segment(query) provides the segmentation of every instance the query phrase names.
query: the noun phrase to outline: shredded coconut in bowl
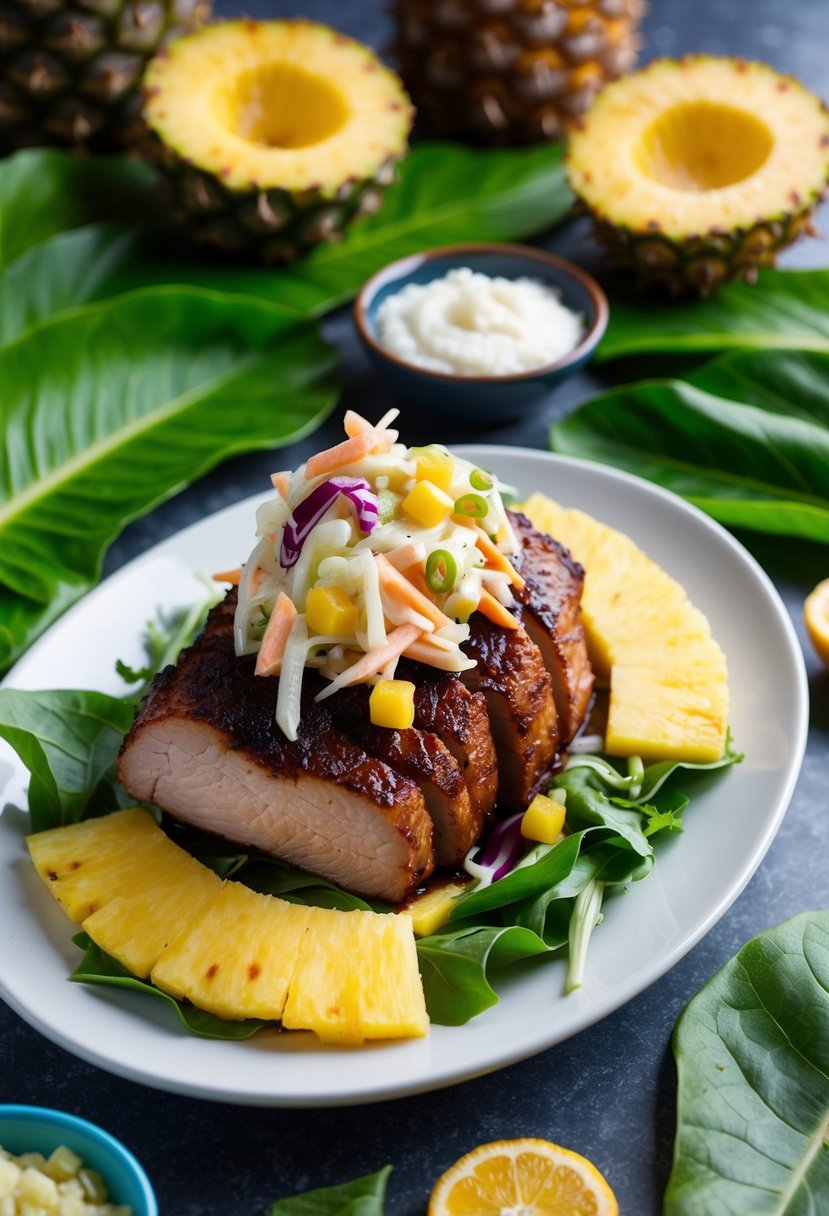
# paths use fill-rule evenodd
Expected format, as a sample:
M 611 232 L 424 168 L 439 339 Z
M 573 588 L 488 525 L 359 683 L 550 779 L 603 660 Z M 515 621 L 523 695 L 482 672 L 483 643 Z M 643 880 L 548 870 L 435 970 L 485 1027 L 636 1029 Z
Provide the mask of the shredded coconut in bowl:
M 564 306 L 556 290 L 528 277 L 513 279 L 487 276 L 463 266 L 425 285 L 411 284 L 384 300 L 377 312 L 378 340 L 390 353 L 414 365 L 434 371 L 462 376 L 494 376 L 520 374 L 554 363 L 576 349 L 586 330 L 583 316 Z

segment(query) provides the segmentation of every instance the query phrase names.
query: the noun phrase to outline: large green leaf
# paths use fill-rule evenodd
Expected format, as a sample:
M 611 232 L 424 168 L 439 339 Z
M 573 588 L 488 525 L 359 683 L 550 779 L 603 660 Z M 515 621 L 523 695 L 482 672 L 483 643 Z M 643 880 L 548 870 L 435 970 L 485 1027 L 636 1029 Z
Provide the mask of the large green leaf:
M 383 1216 L 387 1183 L 392 1167 L 388 1165 L 376 1173 L 334 1186 L 318 1189 L 278 1200 L 268 1208 L 266 1216 Z
M 724 355 L 685 380 L 651 381 L 615 388 L 596 397 L 551 428 L 551 445 L 556 451 L 612 465 L 655 482 L 683 496 L 728 526 L 829 542 L 829 354 L 765 353 Z
M 156 215 L 155 174 L 147 166 L 129 158 L 77 157 L 57 150 L 40 149 L 22 151 L 0 163 L 0 268 L 4 267 L 27 250 L 55 234 L 100 220 L 146 222 Z
M 278 308 L 201 291 L 159 287 L 63 314 L 30 330 L 0 351 L 0 422 L 5 438 L 0 474 L 0 668 L 14 659 L 48 623 L 97 581 L 105 548 L 126 524 L 236 452 L 282 445 L 310 431 L 335 403 L 334 358 L 314 327 L 288 319 Z
M 692 354 L 733 350 L 797 350 L 829 352 L 829 269 L 800 271 L 768 269 L 761 271 L 756 285 L 750 286 L 741 281 L 725 285 L 710 299 L 660 305 L 614 299 L 607 331 L 597 352 L 597 358 L 605 360 L 635 354 L 665 352 Z
M 230 265 L 203 258 L 181 261 L 181 240 L 155 235 L 140 240 L 138 235 L 103 227 L 68 233 L 36 250 L 7 271 L 7 283 L 0 279 L 0 302 L 10 311 L 1 328 L 9 333 L 52 312 L 150 285 L 189 285 L 277 303 L 293 313 L 320 314 L 353 296 L 372 273 L 390 261 L 432 246 L 459 242 L 509 240 L 530 236 L 560 221 L 570 209 L 572 198 L 564 178 L 561 148 L 555 144 L 532 150 L 474 150 L 445 143 L 415 147 L 401 166 L 399 182 L 387 191 L 381 211 L 352 225 L 343 242 L 322 246 L 289 268 L 280 270 Z M 44 231 L 39 239 L 76 225 L 73 217 L 56 208 L 51 231 Z M 13 199 L 6 205 L 13 219 L 19 215 L 20 204 Z
M 804 913 L 750 941 L 691 1001 L 676 1026 L 674 1048 L 679 1076 L 674 1164 L 665 1197 L 664 1216 L 698 1216 L 702 1213 L 747 1214 L 754 1216 L 817 1216 L 829 1207 L 829 911 Z

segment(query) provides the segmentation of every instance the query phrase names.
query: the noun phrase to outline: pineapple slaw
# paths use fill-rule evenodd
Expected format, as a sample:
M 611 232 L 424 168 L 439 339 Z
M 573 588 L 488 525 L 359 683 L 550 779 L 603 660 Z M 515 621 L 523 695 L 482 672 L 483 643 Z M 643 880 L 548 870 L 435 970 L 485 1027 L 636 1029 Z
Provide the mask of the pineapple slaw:
M 346 441 L 313 457 L 294 472 L 276 472 L 271 478 L 277 494 L 258 507 L 256 518 L 257 543 L 238 575 L 238 595 L 233 626 L 236 655 L 256 655 L 258 675 L 279 675 L 275 721 L 289 740 L 298 738 L 304 671 L 311 666 L 330 682 L 314 698 L 320 701 L 348 684 L 393 679 L 399 659 L 404 656 L 448 672 L 461 672 L 476 665 L 460 648 L 469 636 L 469 617 L 478 610 L 505 628 L 519 628 L 511 613 L 512 589 L 524 585 L 512 562 L 519 549 L 501 497 L 502 486 L 493 475 L 435 445 L 408 449 L 391 427 L 399 412 L 392 409 L 374 426 L 351 410 L 345 416 Z M 334 631 L 319 629 L 319 599 L 328 608 L 325 621 Z

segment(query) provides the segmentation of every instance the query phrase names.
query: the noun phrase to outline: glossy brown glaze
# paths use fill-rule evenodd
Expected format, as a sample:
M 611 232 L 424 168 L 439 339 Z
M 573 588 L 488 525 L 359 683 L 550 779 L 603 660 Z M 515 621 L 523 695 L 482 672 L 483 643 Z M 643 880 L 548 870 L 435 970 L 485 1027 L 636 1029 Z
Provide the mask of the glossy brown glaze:
M 521 548 L 517 565 L 525 581 L 524 588 L 514 593 L 518 606 L 516 614 L 539 649 L 552 679 L 559 724 L 560 746 L 564 747 L 574 736 L 587 715 L 593 691 L 593 673 L 588 656 L 580 608 L 585 570 L 559 542 L 535 529 L 525 515 L 510 511 L 510 519 Z

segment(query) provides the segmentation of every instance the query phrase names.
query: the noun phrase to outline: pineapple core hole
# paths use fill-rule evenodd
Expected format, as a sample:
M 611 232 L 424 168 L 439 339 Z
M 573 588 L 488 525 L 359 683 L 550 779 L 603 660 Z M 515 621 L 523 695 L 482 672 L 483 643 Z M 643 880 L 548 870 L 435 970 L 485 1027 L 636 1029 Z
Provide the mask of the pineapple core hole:
M 283 63 L 262 64 L 237 76 L 228 92 L 217 99 L 227 126 L 243 139 L 264 147 L 291 150 L 314 145 L 336 134 L 345 124 L 349 116 L 349 110 L 340 92 L 323 77 Z
M 678 103 L 659 115 L 645 131 L 636 154 L 640 170 L 649 177 L 670 188 L 683 191 L 702 192 L 731 186 L 749 177 L 763 165 L 772 150 L 773 140 L 768 127 L 751 113 L 733 106 L 705 101 Z

